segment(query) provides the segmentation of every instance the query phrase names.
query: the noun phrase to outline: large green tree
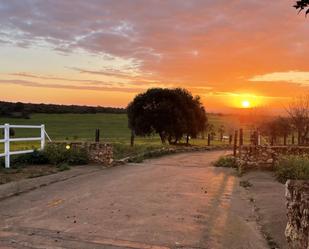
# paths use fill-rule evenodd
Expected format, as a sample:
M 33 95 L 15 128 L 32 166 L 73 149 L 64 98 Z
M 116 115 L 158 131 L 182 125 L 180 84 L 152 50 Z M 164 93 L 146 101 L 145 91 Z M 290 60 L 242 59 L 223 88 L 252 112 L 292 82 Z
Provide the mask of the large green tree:
M 207 123 L 207 119 L 205 110 L 198 96 L 193 97 L 191 93 L 184 89 L 179 88 L 171 89 L 154 88 L 148 90 L 144 93 L 137 95 L 127 108 L 128 116 L 128 125 L 135 135 L 146 136 L 158 133 L 163 144 L 167 140 L 170 144 L 174 144 L 180 141 L 183 136 L 187 135 L 187 143 L 189 137 L 196 137 L 200 132 L 204 131 Z

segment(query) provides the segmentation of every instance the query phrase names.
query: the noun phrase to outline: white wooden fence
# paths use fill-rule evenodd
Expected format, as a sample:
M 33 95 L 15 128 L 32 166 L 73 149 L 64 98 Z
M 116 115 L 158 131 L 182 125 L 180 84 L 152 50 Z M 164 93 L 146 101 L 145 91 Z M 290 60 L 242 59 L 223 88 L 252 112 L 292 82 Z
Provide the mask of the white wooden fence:
M 35 150 L 33 150 L 11 151 L 10 144 L 10 142 L 32 141 L 40 141 L 41 145 L 40 146 L 40 150 L 43 150 L 45 145 L 45 137 L 47 137 L 49 141 L 51 141 L 50 137 L 48 135 L 45 130 L 45 126 L 44 124 L 40 125 L 17 125 L 3 124 L 5 125 L 0 125 L 0 130 L 4 129 L 3 138 L 4 139 L 0 139 L 0 143 L 4 143 L 4 153 L 0 153 L 0 157 L 5 157 L 5 168 L 10 168 L 10 156 L 13 155 L 28 153 L 31 153 Z M 40 137 L 17 138 L 10 138 L 10 128 L 17 129 L 17 128 L 30 129 L 40 129 Z

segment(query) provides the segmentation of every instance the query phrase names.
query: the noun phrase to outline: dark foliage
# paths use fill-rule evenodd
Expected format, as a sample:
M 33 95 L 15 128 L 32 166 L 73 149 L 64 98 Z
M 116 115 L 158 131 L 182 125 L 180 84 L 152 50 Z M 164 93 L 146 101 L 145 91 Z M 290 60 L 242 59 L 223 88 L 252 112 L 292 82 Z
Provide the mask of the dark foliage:
M 101 106 L 95 107 L 89 106 L 67 105 L 45 104 L 20 103 L 22 102 L 13 103 L 9 102 L 0 102 L 0 116 L 3 116 L 17 118 L 29 118 L 31 113 L 47 113 L 51 114 L 72 113 L 80 114 L 91 113 L 126 113 L 126 110 L 124 108 L 102 107 Z
M 297 131 L 298 141 L 298 145 L 301 145 L 308 144 L 309 126 L 309 95 L 304 95 L 296 98 L 292 101 L 291 101 L 289 105 L 286 109 L 291 121 L 291 124 L 296 131 Z
M 281 156 L 275 166 L 275 174 L 279 182 L 285 183 L 288 179 L 299 180 L 309 180 L 309 162 L 308 155 L 298 156 L 300 155 L 290 155 L 286 156 Z
M 89 159 L 88 153 L 86 149 L 82 148 L 76 148 L 66 149 L 64 145 L 51 144 L 46 146 L 46 147 L 43 151 L 39 151 L 35 150 L 35 151 L 31 153 L 13 156 L 11 158 L 11 165 L 13 168 L 22 166 L 31 165 L 41 165 L 48 164 L 59 165 L 63 164 L 74 165 L 83 165 L 88 163 Z M 0 167 L 4 167 L 5 163 L 4 158 L 0 158 Z
M 10 127 L 9 132 L 10 137 L 14 137 L 15 135 L 15 129 L 11 128 Z M 4 136 L 4 129 L 2 129 L 2 133 L 1 131 L 2 136 Z
M 265 122 L 260 125 L 259 129 L 262 135 L 267 136 L 270 140 L 271 144 L 275 144 L 276 143 L 278 138 L 283 137 L 286 142 L 286 138 L 292 131 L 292 129 L 291 120 L 287 118 L 279 117 L 278 118 Z
M 214 164 L 215 167 L 223 167 L 236 168 L 238 167 L 237 162 L 235 158 L 236 157 L 230 156 L 221 156 Z
M 309 14 L 309 0 L 298 0 L 300 1 L 296 1 L 296 4 L 292 7 L 295 7 L 300 12 L 304 10 L 306 10 L 305 14 L 307 14 L 305 15 Z
M 150 135 L 155 133 L 159 134 L 163 144 L 167 140 L 172 144 L 179 142 L 184 135 L 193 137 L 195 137 L 201 132 L 205 130 L 207 122 L 206 112 L 200 101 L 199 97 L 193 97 L 191 93 L 184 89 L 177 88 L 175 89 L 171 89 L 153 88 L 144 93 L 137 95 L 133 101 L 128 105 L 127 112 L 128 112 L 129 128 L 133 130 L 136 135 L 145 136 Z
M 49 160 L 45 153 L 45 152 L 36 150 L 32 153 L 24 154 L 11 157 L 11 164 L 14 168 L 15 167 L 26 165 L 41 165 L 49 163 Z M 4 158 L 1 159 L 0 166 L 3 167 L 4 167 Z
M 44 153 L 48 159 L 49 163 L 56 165 L 63 164 L 61 163 L 66 163 L 70 165 L 83 165 L 88 163 L 89 159 L 86 149 L 82 148 L 74 148 L 66 149 L 65 145 L 51 144 L 50 144 L 45 148 Z

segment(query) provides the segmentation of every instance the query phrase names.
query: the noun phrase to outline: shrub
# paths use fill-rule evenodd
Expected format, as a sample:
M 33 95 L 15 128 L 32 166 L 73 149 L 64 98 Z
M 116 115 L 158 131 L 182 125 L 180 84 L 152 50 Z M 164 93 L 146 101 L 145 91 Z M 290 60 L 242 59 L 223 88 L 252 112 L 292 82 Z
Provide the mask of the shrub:
M 54 144 L 50 144 L 46 146 L 44 151 L 50 163 L 57 165 L 67 161 L 68 156 L 68 152 L 64 146 L 62 146 Z
M 74 148 L 66 149 L 64 145 L 50 144 L 42 151 L 35 150 L 34 152 L 30 153 L 13 156 L 11 158 L 11 167 L 14 168 L 21 166 L 28 165 L 39 165 L 51 163 L 50 164 L 58 165 L 64 163 L 71 165 L 80 165 L 87 164 L 89 160 L 88 153 L 85 148 Z M 0 168 L 5 166 L 4 158 L 0 158 Z
M 34 152 L 26 154 L 23 154 L 16 157 L 11 160 L 12 165 L 17 165 L 28 164 L 33 165 L 46 164 L 48 163 L 48 159 L 43 151 L 34 150 Z
M 237 168 L 237 163 L 235 158 L 231 156 L 221 156 L 214 164 L 215 167 L 224 167 Z
M 89 158 L 87 150 L 84 148 L 74 148 L 76 149 L 71 149 L 69 150 L 69 154 L 67 162 L 70 165 L 83 165 L 88 163 L 89 162 Z
M 15 168 L 26 164 L 31 165 L 38 165 L 47 164 L 49 161 L 47 157 L 43 151 L 34 150 L 34 152 L 30 153 L 12 156 L 10 161 L 11 167 Z M 4 158 L 1 158 L 0 162 L 0 166 L 3 167 L 5 166 L 5 162 Z
M 70 167 L 67 163 L 63 163 L 57 166 L 57 167 L 59 171 L 65 171 L 70 169 Z
M 4 167 L 5 165 L 5 161 L 4 157 L 1 157 L 0 160 L 0 169 Z
M 290 156 L 282 156 L 278 161 L 275 166 L 275 175 L 279 182 L 285 183 L 288 179 L 303 180 L 309 180 L 309 158 L 306 156 L 288 155 Z
M 74 147 L 75 148 L 66 149 L 65 145 L 51 144 L 50 144 L 46 146 L 45 151 L 44 151 L 50 163 L 57 165 L 64 163 L 68 163 L 70 165 L 78 165 L 87 164 L 89 160 L 88 154 L 86 149 L 82 148 L 78 148 Z

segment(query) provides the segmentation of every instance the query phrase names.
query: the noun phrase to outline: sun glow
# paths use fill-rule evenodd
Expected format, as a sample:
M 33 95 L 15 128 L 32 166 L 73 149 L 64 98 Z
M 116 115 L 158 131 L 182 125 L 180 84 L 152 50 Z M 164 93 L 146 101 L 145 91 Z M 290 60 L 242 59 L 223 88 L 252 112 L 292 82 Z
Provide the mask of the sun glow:
M 241 102 L 241 106 L 244 108 L 250 108 L 251 106 L 251 105 L 250 101 L 246 100 L 244 100 Z
M 263 96 L 256 95 L 251 93 L 232 93 L 223 101 L 226 101 L 226 104 L 232 107 L 239 109 L 248 109 L 260 107 L 266 104 L 267 104 L 267 99 Z

